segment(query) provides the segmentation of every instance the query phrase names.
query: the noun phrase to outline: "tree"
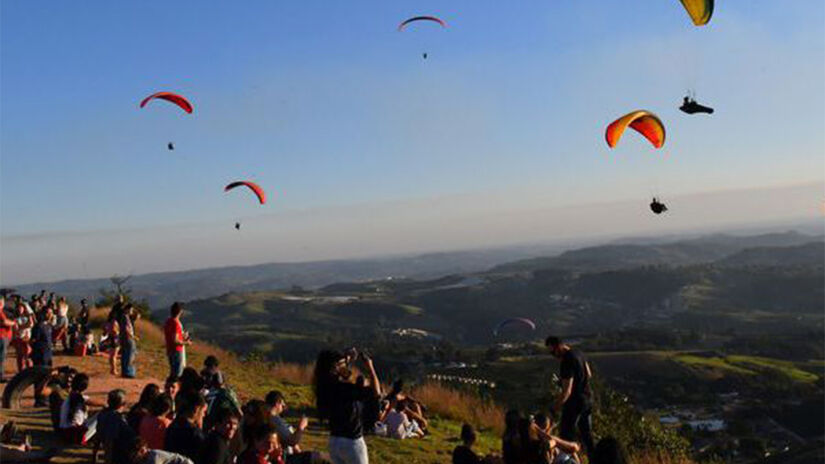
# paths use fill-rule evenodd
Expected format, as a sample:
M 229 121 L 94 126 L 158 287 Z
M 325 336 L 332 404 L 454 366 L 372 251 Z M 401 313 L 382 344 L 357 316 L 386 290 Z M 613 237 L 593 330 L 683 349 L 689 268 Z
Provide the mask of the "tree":
M 137 300 L 132 296 L 132 288 L 125 285 L 132 277 L 132 275 L 124 276 L 115 275 L 109 278 L 112 286 L 111 290 L 103 288 L 99 290 L 101 297 L 96 301 L 96 306 L 103 307 L 112 307 L 117 300 L 119 296 L 123 296 L 125 302 L 133 305 L 143 318 L 151 318 L 151 309 L 145 299 Z

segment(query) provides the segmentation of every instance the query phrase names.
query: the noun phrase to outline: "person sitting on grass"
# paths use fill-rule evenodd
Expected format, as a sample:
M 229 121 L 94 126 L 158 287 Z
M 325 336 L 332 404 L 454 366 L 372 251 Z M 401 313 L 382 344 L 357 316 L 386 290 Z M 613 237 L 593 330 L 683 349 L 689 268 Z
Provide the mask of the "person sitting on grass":
M 125 447 L 135 434 L 133 430 L 128 426 L 123 412 L 126 405 L 126 392 L 121 389 L 116 389 L 109 392 L 107 396 L 107 406 L 97 416 L 97 431 L 93 457 L 102 448 L 104 452 L 104 463 L 109 464 L 121 462 Z
M 385 398 L 387 406 L 382 415 L 385 416 L 392 410 L 394 404 L 399 401 L 403 401 L 406 406 L 404 412 L 409 419 L 415 421 L 421 429 L 425 431 L 428 427 L 428 422 L 425 416 L 425 408 L 422 403 L 404 392 L 404 381 L 400 379 L 394 382 L 390 392 Z
M 215 390 L 224 386 L 224 378 L 222 373 L 219 368 L 219 361 L 214 355 L 208 355 L 204 362 L 204 368 L 200 374 L 204 382 L 204 385 L 207 390 Z
M 97 423 L 97 417 L 89 417 L 88 409 L 88 405 L 95 405 L 83 393 L 88 389 L 89 383 L 89 376 L 83 373 L 78 373 L 72 380 L 70 393 L 61 406 L 60 413 L 60 423 L 59 423 L 61 434 L 68 443 L 78 445 L 84 445 L 95 435 Z
M 387 426 L 387 431 L 388 437 L 397 439 L 420 438 L 425 435 L 415 420 L 410 420 L 406 414 L 407 408 L 406 400 L 396 400 L 391 410 L 385 416 L 383 421 Z
M 277 391 L 271 391 L 265 396 L 265 401 L 270 408 L 270 417 L 271 423 L 275 426 L 279 441 L 284 449 L 286 462 L 288 464 L 307 464 L 323 462 L 327 462 L 330 458 L 323 453 L 302 450 L 300 444 L 303 435 L 308 426 L 309 422 L 307 416 L 302 416 L 296 429 L 289 425 L 282 417 L 283 413 L 287 410 L 287 405 L 283 394 Z
M 251 438 L 251 445 L 238 457 L 237 464 L 285 464 L 283 458 L 283 450 L 281 447 L 275 427 L 271 424 L 267 423 L 253 430 Z
M 530 427 L 527 449 L 528 459 L 531 462 L 545 464 L 579 464 L 580 461 L 577 454 L 581 448 L 578 443 L 565 440 L 551 434 L 552 424 L 548 416 L 542 413 L 536 415 L 534 420 Z
M 180 390 L 180 385 L 179 378 L 174 376 L 169 376 L 166 380 L 164 386 L 164 390 L 163 394 L 169 397 L 172 403 L 172 410 L 170 411 L 169 418 L 172 419 L 174 418 L 174 413 L 176 410 L 175 398 Z
M 235 456 L 232 451 L 231 443 L 237 432 L 239 427 L 239 418 L 231 410 L 223 409 L 215 416 L 215 425 L 212 431 L 208 433 L 195 464 L 233 464 L 235 461 Z
M 145 440 L 150 448 L 155 449 L 164 449 L 166 431 L 173 419 L 169 417 L 172 410 L 172 400 L 168 395 L 162 394 L 156 397 L 150 405 L 149 410 L 150 414 L 146 415 L 142 418 L 138 432 L 141 438 Z
M 205 440 L 205 436 L 202 430 L 203 419 L 206 411 L 206 401 L 200 393 L 186 395 L 183 391 L 178 394 L 177 402 L 178 408 L 175 419 L 166 430 L 164 450 L 180 454 L 194 460 L 198 458 L 202 446 Z
M 154 401 L 160 394 L 160 389 L 157 384 L 149 383 L 143 389 L 139 398 L 138 402 L 131 407 L 127 415 L 127 422 L 132 429 L 139 432 L 139 430 L 142 419 L 150 413 L 149 409 Z
M 452 457 L 452 464 L 489 464 L 498 463 L 501 461 L 495 456 L 489 455 L 482 459 L 472 449 L 477 437 L 474 428 L 469 424 L 464 423 L 462 426 L 460 437 L 463 445 L 459 445 L 453 450 Z

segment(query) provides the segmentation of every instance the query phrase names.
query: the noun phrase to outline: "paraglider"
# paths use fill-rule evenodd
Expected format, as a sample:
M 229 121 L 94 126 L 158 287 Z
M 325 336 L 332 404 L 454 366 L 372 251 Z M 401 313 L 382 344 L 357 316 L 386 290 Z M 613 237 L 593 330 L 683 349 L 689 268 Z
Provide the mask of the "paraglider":
M 403 31 L 407 25 L 414 22 L 423 21 L 427 21 L 434 22 L 440 25 L 445 29 L 448 25 L 442 20 L 434 16 L 416 16 L 405 20 L 400 23 L 398 27 L 398 31 Z
M 178 106 L 187 113 L 191 114 L 193 111 L 193 107 L 189 101 L 181 95 L 169 92 L 158 92 L 149 96 L 142 100 L 139 106 L 142 108 L 146 106 L 151 100 L 159 99 L 168 101 Z
M 710 20 L 713 13 L 714 5 L 714 0 L 680 0 L 691 19 L 696 26 L 702 26 L 707 24 Z
M 666 205 L 658 200 L 655 196 L 650 204 L 650 208 L 653 213 L 657 215 L 658 215 L 664 212 L 668 211 L 668 209 Z
M 626 128 L 629 126 L 641 134 L 651 142 L 655 148 L 660 148 L 664 145 L 665 139 L 665 127 L 659 118 L 654 114 L 645 110 L 637 110 L 623 116 L 611 123 L 607 128 L 605 134 L 606 141 L 609 147 L 613 148 L 618 142 Z
M 684 112 L 688 114 L 703 113 L 709 114 L 713 114 L 714 109 L 697 103 L 693 98 L 688 95 L 684 97 L 683 102 L 679 109 Z
M 168 150 L 172 151 L 173 150 L 175 149 L 174 144 L 171 142 L 170 141 L 167 145 Z
M 531 330 L 535 330 L 536 326 L 534 322 L 529 319 L 525 318 L 517 317 L 519 318 L 510 318 L 503 321 L 497 325 L 493 332 L 493 336 L 498 336 L 502 328 L 510 325 L 517 324 L 522 325 L 531 329 Z
M 446 28 L 447 24 L 442 20 L 434 16 L 416 16 L 403 21 L 399 24 L 398 29 L 399 32 L 404 30 L 408 24 L 415 22 L 422 21 L 433 22 L 439 24 L 442 28 Z M 426 60 L 429 57 L 427 52 L 422 52 L 422 58 Z
M 235 223 L 235 228 L 236 230 L 240 230 L 241 226 L 242 225 L 238 222 Z
M 265 204 L 266 199 L 266 195 L 264 191 L 260 186 L 253 182 L 247 181 L 237 181 L 229 184 L 225 186 L 224 191 L 227 192 L 237 187 L 244 186 L 249 188 L 257 197 L 260 203 L 261 204 Z M 239 224 L 237 224 L 235 228 L 239 228 Z

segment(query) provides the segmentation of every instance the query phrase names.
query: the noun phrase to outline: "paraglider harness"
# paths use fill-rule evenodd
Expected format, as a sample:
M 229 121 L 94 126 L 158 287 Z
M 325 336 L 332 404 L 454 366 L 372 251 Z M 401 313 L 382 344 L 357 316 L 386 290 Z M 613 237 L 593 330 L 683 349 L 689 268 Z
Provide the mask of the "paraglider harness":
M 650 204 L 650 209 L 657 215 L 669 210 L 668 209 L 667 206 L 659 201 L 655 196 Z
M 714 111 L 714 109 L 706 106 L 701 105 L 696 102 L 695 97 L 688 93 L 683 99 L 683 104 L 678 108 L 682 111 L 688 114 L 703 113 L 712 114 Z

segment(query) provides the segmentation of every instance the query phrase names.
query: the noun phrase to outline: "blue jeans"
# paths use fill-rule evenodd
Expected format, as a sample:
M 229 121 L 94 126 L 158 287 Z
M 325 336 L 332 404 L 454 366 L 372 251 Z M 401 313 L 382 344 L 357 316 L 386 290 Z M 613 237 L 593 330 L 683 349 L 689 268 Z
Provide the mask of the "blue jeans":
M 335 464 L 369 464 L 368 453 L 366 443 L 363 437 L 354 440 L 348 438 L 331 436 L 329 440 L 329 449 L 331 461 Z
M 182 375 L 183 370 L 186 366 L 186 358 L 185 351 L 176 352 L 168 353 L 168 357 L 170 369 L 170 376 L 178 378 Z
M 8 348 L 10 342 L 10 338 L 0 338 L 0 380 L 4 380 L 4 369 Z
M 123 341 L 120 352 L 121 356 L 121 365 L 122 377 L 132 378 L 136 377 L 136 367 L 134 364 L 137 349 L 135 340 L 133 339 Z

